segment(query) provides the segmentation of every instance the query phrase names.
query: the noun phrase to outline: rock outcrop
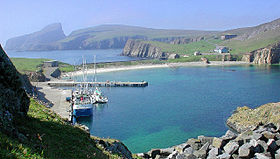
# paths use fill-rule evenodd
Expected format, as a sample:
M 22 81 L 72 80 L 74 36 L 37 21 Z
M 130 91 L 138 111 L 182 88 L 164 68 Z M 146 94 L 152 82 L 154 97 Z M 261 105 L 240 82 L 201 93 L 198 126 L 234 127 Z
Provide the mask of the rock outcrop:
M 249 63 L 253 61 L 253 58 L 252 53 L 247 53 L 243 54 L 241 61 L 248 62 Z
M 95 142 L 99 145 L 106 151 L 107 151 L 112 154 L 117 154 L 123 157 L 124 158 L 128 159 L 132 159 L 132 154 L 125 145 L 121 142 L 117 140 L 112 142 L 110 142 L 103 140 L 99 138 L 94 140 L 96 141 Z
M 17 137 L 21 136 L 20 135 L 17 130 L 15 126 L 15 120 L 18 118 L 26 116 L 29 108 L 29 105 L 30 101 L 24 89 L 24 84 L 23 79 L 24 79 L 16 69 L 4 51 L 0 45 L 0 81 L 1 79 L 0 86 L 0 130 L 10 135 Z
M 5 46 L 6 51 L 7 50 L 26 51 L 30 50 L 34 51 L 39 50 L 54 50 L 58 48 L 57 44 L 55 42 L 65 38 L 66 37 L 62 29 L 62 27 L 60 23 L 56 23 L 47 26 L 41 30 L 40 31 L 25 35 L 13 38 L 8 40 Z
M 270 64 L 279 63 L 280 55 L 280 42 L 279 42 L 276 44 L 267 46 L 267 47 L 259 49 L 243 55 L 242 60 L 243 61 L 249 62 L 253 62 L 255 64 Z
M 30 81 L 35 82 L 45 82 L 46 81 L 46 77 L 45 76 L 42 72 L 43 71 L 39 71 L 37 72 L 30 72 L 28 75 Z
M 280 158 L 280 127 L 270 123 L 266 125 L 258 125 L 255 129 L 246 131 L 239 134 L 237 134 L 229 130 L 226 133 L 226 134 L 220 137 L 210 137 L 200 136 L 197 138 L 191 138 L 185 143 L 179 145 L 164 149 L 153 149 L 146 153 L 141 153 L 137 155 L 143 158 L 150 158 L 154 159 L 158 158 L 177 159 L 240 159 L 259 158 L 263 159 Z
M 131 39 L 129 40 L 128 40 L 123 50 L 122 55 L 127 56 L 141 57 L 150 58 L 167 58 L 169 54 L 161 51 L 162 50 L 158 47 L 156 47 L 151 44 L 144 41 L 137 40 L 133 40 Z
M 169 59 L 175 59 L 180 58 L 180 55 L 175 53 L 173 53 L 169 55 L 168 58 Z
M 201 60 L 203 62 L 206 64 L 209 64 L 210 63 L 208 59 L 204 57 L 202 57 Z
M 261 106 L 255 109 L 251 109 L 245 106 L 246 107 L 238 107 L 235 111 L 230 117 L 227 121 L 227 125 L 231 128 L 240 133 L 248 130 L 252 130 L 258 126 L 260 124 L 265 124 L 272 123 L 276 125 L 280 124 L 280 102 L 278 103 L 269 103 Z

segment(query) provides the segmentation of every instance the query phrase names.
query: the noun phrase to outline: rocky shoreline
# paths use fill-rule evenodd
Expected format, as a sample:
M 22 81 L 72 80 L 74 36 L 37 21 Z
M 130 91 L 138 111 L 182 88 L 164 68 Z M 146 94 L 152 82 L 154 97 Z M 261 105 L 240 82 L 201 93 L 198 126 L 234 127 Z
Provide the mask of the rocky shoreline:
M 195 159 L 199 158 L 204 159 L 245 159 L 250 158 L 263 159 L 280 158 L 280 127 L 270 123 L 266 125 L 258 125 L 254 130 L 250 130 L 243 132 L 239 134 L 232 132 L 234 131 L 228 130 L 223 136 L 219 137 L 212 137 L 198 136 L 195 140 L 195 138 L 188 139 L 187 142 L 179 145 L 168 148 L 162 149 L 153 149 L 146 153 L 136 154 L 140 157 L 144 158 L 161 159 L 159 158 L 175 159 Z
M 199 136 L 195 138 L 188 139 L 187 142 L 178 145 L 163 149 L 153 149 L 145 153 L 141 153 L 137 154 L 139 157 L 157 159 L 163 158 L 172 159 L 195 159 L 199 158 L 204 159 L 245 159 L 249 158 L 262 159 L 269 159 L 273 158 L 280 159 L 280 102 L 278 103 L 269 103 L 261 106 L 255 109 L 251 109 L 247 107 L 238 107 L 236 110 L 227 121 L 227 124 L 230 129 L 222 137 L 213 137 Z

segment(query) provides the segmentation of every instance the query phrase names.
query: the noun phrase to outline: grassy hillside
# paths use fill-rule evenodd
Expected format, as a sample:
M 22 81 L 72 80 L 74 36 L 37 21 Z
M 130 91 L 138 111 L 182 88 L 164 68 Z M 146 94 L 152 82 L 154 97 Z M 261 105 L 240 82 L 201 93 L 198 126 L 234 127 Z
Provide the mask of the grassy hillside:
M 222 40 L 218 40 L 212 39 L 207 41 L 205 40 L 200 41 L 196 42 L 192 42 L 187 44 L 169 44 L 161 42 L 153 41 L 145 41 L 143 42 L 151 44 L 154 46 L 161 48 L 162 51 L 165 52 L 172 53 L 176 53 L 181 55 L 183 54 L 187 54 L 191 55 L 196 51 L 204 52 L 205 53 L 209 53 L 209 52 L 214 50 L 216 46 L 215 47 L 214 43 L 218 43 Z
M 280 41 L 280 29 L 276 30 L 272 30 L 261 33 L 252 38 L 246 39 L 247 40 L 242 40 L 234 39 L 225 41 L 219 44 L 224 45 L 229 47 L 232 48 L 231 54 L 232 53 L 244 53 L 253 51 L 257 49 L 265 47 L 271 44 L 278 43 L 276 42 Z
M 97 159 L 114 158 L 118 158 L 118 156 L 109 154 L 99 149 L 95 143 L 93 138 L 89 137 L 89 134 L 77 127 L 70 126 L 59 116 L 43 106 L 39 104 L 31 98 L 31 102 L 27 118 L 17 119 L 17 123 L 19 131 L 27 137 L 20 140 L 9 136 L 0 132 L 0 158 L 21 158 L 25 159 L 34 158 L 42 159 L 45 158 L 54 159 L 61 158 L 59 159 L 82 158 L 93 158 Z
M 234 34 L 239 35 L 235 38 L 230 40 L 223 41 L 221 44 L 232 48 L 232 53 L 243 53 L 250 52 L 257 49 L 265 47 L 271 44 L 277 43 L 280 39 L 280 19 L 276 19 L 276 20 L 266 23 L 253 27 L 249 27 L 230 30 L 224 32 L 223 34 Z

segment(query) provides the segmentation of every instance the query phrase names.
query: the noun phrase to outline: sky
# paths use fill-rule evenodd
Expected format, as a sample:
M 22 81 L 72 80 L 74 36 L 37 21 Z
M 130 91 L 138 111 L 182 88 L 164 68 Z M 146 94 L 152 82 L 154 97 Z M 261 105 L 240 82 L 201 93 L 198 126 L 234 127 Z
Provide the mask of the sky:
M 13 37 L 35 32 L 52 23 L 60 22 L 66 35 L 68 35 L 74 30 L 105 24 L 121 24 L 153 28 L 168 29 L 216 30 L 225 30 L 243 27 L 254 26 L 280 18 L 280 0 L 0 0 L 1 7 L 0 22 L 0 44 L 5 45 L 6 40 Z

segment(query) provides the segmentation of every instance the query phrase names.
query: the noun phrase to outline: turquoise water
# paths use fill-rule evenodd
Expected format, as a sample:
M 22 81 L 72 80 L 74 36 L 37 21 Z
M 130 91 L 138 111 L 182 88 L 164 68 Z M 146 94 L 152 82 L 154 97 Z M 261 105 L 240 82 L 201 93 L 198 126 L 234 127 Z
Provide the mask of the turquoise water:
M 19 52 L 8 50 L 6 51 L 9 57 L 13 57 L 32 58 L 44 58 L 57 60 L 63 62 L 70 64 L 81 64 L 82 62 L 82 55 L 89 63 L 93 63 L 93 56 L 96 55 L 96 61 L 97 63 L 102 62 L 107 62 L 124 61 L 139 60 L 140 58 L 131 57 L 125 56 L 120 56 L 121 52 L 122 54 L 122 49 L 102 49 L 98 50 L 65 50 L 45 51 L 27 51 Z
M 149 86 L 144 88 L 129 88 L 125 87 L 113 88 L 102 88 L 103 92 L 109 97 L 109 103 L 95 108 L 92 118 L 81 118 L 79 122 L 87 125 L 90 129 L 91 134 L 102 137 L 109 137 L 119 139 L 125 143 L 132 152 L 145 152 L 153 148 L 163 148 L 182 143 L 191 137 L 197 137 L 198 135 L 217 136 L 224 134 L 227 129 L 225 121 L 238 106 L 248 106 L 253 108 L 266 103 L 280 101 L 280 66 L 264 67 L 242 66 L 232 66 L 230 67 L 184 67 L 173 69 L 169 68 L 138 70 L 107 73 L 98 75 L 98 80 L 103 81 L 107 80 L 136 81 L 145 80 L 149 82 Z

